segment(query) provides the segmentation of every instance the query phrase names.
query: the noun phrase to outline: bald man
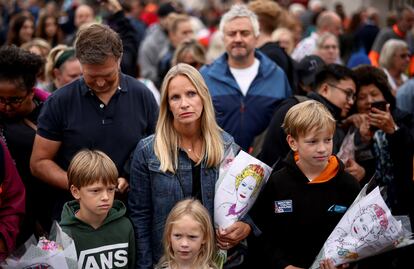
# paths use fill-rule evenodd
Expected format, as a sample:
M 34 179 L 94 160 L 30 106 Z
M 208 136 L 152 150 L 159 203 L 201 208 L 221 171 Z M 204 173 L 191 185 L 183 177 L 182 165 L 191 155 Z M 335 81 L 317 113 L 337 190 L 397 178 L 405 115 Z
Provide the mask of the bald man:
M 95 20 L 95 13 L 92 7 L 88 5 L 84 4 L 77 6 L 75 13 L 74 20 L 74 24 L 76 28 L 75 32 L 67 36 L 65 40 L 65 43 L 70 46 L 73 46 L 76 36 L 76 34 L 78 30 L 82 25 L 94 22 Z
M 342 30 L 342 26 L 341 19 L 335 12 L 331 11 L 323 11 L 319 16 L 316 23 L 317 30 L 308 37 L 299 42 L 295 49 L 291 55 L 293 59 L 299 62 L 306 56 L 315 54 L 316 50 L 316 42 L 319 36 L 326 32 L 329 32 L 333 34 L 338 37 Z

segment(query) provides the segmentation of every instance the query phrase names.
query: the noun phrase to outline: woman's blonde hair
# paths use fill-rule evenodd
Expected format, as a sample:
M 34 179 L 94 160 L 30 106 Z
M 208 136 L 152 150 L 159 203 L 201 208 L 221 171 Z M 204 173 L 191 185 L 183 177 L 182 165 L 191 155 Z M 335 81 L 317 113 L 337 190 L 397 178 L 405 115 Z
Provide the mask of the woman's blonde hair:
M 203 46 L 193 39 L 189 39 L 191 40 L 181 42 L 179 46 L 176 49 L 173 56 L 172 61 L 171 61 L 173 66 L 179 63 L 183 62 L 183 59 L 186 54 L 187 53 L 191 53 L 193 57 L 195 62 L 194 64 L 198 64 L 200 67 L 206 63 L 206 52 Z
M 200 73 L 193 67 L 187 64 L 181 63 L 172 67 L 166 75 L 162 84 L 159 116 L 156 126 L 154 148 L 155 154 L 160 161 L 160 170 L 164 172 L 168 171 L 174 173 L 178 166 L 179 141 L 180 137 L 173 125 L 174 117 L 169 107 L 168 98 L 168 88 L 172 79 L 179 76 L 184 76 L 192 83 L 201 99 L 203 106 L 203 110 L 200 119 L 201 136 L 203 140 L 202 157 L 198 164 L 205 161 L 207 167 L 217 166 L 220 162 L 224 153 L 223 142 L 221 134 L 221 129 L 216 122 L 213 104 L 206 84 Z
M 49 80 L 53 81 L 56 79 L 55 75 L 53 71 L 56 68 L 60 68 L 65 62 L 73 60 L 76 60 L 74 49 L 73 47 L 69 47 L 65 45 L 59 45 L 55 47 L 54 47 L 49 53 L 46 64 L 46 74 Z M 57 66 L 58 60 L 59 62 L 59 66 Z
M 200 225 L 204 242 L 201 247 L 199 252 L 194 262 L 195 268 L 202 269 L 218 268 L 214 262 L 216 252 L 216 248 L 213 225 L 208 211 L 198 200 L 192 199 L 186 199 L 177 203 L 170 212 L 167 218 L 164 230 L 163 240 L 164 254 L 156 268 L 175 268 L 173 266 L 175 262 L 175 257 L 171 242 L 171 235 L 173 226 L 185 216 L 189 216 Z

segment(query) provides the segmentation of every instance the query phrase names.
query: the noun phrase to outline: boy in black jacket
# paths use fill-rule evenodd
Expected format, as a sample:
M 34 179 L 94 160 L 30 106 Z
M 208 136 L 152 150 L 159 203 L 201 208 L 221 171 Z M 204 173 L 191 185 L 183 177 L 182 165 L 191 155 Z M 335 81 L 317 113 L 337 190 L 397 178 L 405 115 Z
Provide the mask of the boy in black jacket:
M 344 165 L 336 156 L 332 155 L 333 139 L 335 128 L 335 120 L 326 108 L 319 102 L 312 100 L 296 104 L 288 112 L 284 120 L 283 127 L 287 135 L 287 141 L 291 150 L 285 160 L 286 165 L 280 170 L 272 174 L 255 207 L 256 221 L 263 233 L 264 249 L 266 268 L 309 268 L 326 240 L 347 209 L 352 203 L 360 190 L 358 182 L 351 175 L 344 171 Z M 328 261 L 324 261 L 322 268 L 336 268 Z

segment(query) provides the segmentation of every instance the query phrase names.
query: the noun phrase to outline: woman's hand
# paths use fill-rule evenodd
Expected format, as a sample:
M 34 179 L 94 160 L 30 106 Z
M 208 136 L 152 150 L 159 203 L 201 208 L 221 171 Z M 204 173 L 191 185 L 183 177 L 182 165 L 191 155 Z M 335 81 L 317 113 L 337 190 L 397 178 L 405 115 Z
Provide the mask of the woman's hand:
M 348 268 L 349 266 L 349 264 L 348 263 L 337 266 L 335 266 L 331 259 L 325 259 L 320 262 L 320 269 L 339 269 Z
M 348 160 L 345 165 L 345 171 L 347 172 L 356 178 L 358 181 L 359 182 L 364 178 L 366 173 L 364 167 L 360 166 L 356 161 L 352 159 L 348 159 Z
M 361 138 L 362 142 L 367 143 L 369 143 L 372 138 L 374 133 L 372 131 L 370 128 L 369 119 L 368 115 L 365 116 L 367 116 L 364 121 L 364 123 L 363 121 L 359 127 L 359 131 Z
M 251 229 L 250 225 L 240 221 L 237 221 L 229 227 L 224 229 L 217 229 L 216 231 L 216 235 L 219 249 L 227 250 L 235 246 L 249 235 L 251 231 Z
M 362 124 L 368 120 L 368 115 L 363 113 L 356 113 L 351 115 L 344 120 L 343 121 L 343 126 L 349 127 L 347 126 L 352 125 L 359 129 Z
M 118 183 L 117 188 L 118 189 L 120 193 L 124 193 L 128 190 L 129 186 L 129 184 L 127 180 L 123 177 L 119 177 L 118 179 Z
M 370 125 L 371 125 L 378 128 L 382 130 L 386 133 L 389 134 L 393 134 L 395 131 L 395 127 L 396 125 L 391 114 L 389 110 L 389 104 L 387 104 L 386 111 L 383 111 L 379 109 L 375 108 L 371 108 L 371 112 L 367 115 L 369 115 L 369 121 Z

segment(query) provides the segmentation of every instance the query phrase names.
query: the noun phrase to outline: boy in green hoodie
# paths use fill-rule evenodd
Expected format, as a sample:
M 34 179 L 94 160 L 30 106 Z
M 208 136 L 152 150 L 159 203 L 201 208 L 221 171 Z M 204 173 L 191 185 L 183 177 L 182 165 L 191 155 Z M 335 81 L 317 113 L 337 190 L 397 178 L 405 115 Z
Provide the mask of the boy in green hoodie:
M 60 224 L 63 231 L 73 238 L 77 251 L 79 268 L 134 268 L 135 264 L 135 244 L 133 227 L 129 219 L 125 217 L 126 208 L 123 203 L 114 199 L 118 175 L 117 169 L 114 163 L 105 153 L 95 150 L 82 150 L 73 157 L 68 169 L 68 179 L 71 193 L 76 200 L 68 202 L 64 205 Z

